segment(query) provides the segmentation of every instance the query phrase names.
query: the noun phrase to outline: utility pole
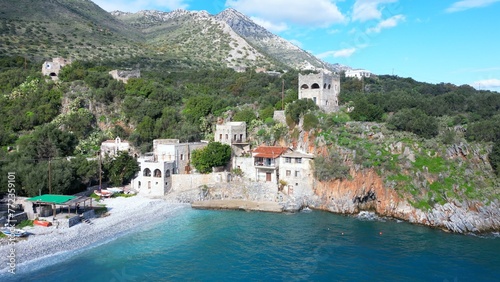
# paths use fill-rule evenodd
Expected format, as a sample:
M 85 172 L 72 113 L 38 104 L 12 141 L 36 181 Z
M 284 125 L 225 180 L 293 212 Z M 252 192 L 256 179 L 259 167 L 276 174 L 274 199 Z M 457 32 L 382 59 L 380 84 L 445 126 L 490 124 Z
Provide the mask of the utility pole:
M 51 160 L 49 157 L 48 166 L 48 182 L 49 194 L 52 194 L 51 185 Z
M 102 166 L 101 161 L 101 153 L 102 152 L 98 151 L 99 157 L 99 163 L 98 161 L 99 165 L 99 189 L 98 187 L 99 192 L 101 191 L 102 177 L 101 171 L 102 173 L 101 164 Z
M 282 79 L 282 110 L 284 110 L 284 79 Z

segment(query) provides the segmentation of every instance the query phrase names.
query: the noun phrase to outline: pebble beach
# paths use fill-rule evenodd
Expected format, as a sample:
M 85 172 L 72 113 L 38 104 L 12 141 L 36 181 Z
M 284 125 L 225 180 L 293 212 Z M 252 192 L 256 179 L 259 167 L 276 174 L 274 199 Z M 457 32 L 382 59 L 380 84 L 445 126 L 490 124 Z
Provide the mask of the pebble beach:
M 9 245 L 7 238 L 1 239 L 0 251 L 2 263 L 0 277 L 7 273 L 7 257 L 12 247 L 15 249 L 16 273 L 20 273 L 44 266 L 48 262 L 44 258 L 65 252 L 69 252 L 104 243 L 137 228 L 160 221 L 176 211 L 190 207 L 190 204 L 181 204 L 168 202 L 162 199 L 152 199 L 138 196 L 127 198 L 120 197 L 104 199 L 98 204 L 105 204 L 108 209 L 107 214 L 98 218 L 94 218 L 88 223 L 80 223 L 70 228 L 33 226 L 24 228 L 30 235 L 26 238 L 18 239 L 14 245 Z

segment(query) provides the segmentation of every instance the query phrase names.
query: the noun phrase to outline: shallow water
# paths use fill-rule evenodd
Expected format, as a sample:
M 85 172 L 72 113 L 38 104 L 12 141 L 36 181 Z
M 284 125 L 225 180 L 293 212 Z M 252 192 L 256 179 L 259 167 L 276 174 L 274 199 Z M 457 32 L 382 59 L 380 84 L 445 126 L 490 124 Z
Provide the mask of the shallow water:
M 500 276 L 500 238 L 493 236 L 480 237 L 451 234 L 429 228 L 391 220 L 378 220 L 372 217 L 354 218 L 316 211 L 306 213 L 288 214 L 261 213 L 255 212 L 194 210 L 187 208 L 167 218 L 163 222 L 134 231 L 102 245 L 77 252 L 54 256 L 45 260 L 48 266 L 38 269 L 33 265 L 24 266 L 24 273 L 8 277 L 14 281 L 216 281 L 224 280 L 239 281 L 423 281 L 497 281 Z

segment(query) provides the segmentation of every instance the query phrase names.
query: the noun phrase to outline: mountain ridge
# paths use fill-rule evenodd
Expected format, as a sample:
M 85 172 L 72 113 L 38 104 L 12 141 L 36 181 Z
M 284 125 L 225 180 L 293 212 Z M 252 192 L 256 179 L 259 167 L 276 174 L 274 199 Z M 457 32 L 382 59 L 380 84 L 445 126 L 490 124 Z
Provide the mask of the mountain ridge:
M 89 0 L 50 0 L 46 1 L 22 0 L 16 2 L 0 0 L 0 40 L 6 44 L 0 44 L 0 55 L 19 56 L 44 60 L 56 57 L 66 57 L 75 60 L 100 60 L 129 63 L 135 65 L 141 60 L 150 64 L 161 64 L 178 65 L 184 67 L 228 67 L 239 71 L 251 68 L 262 68 L 270 70 L 283 70 L 290 69 L 319 71 L 324 70 L 336 72 L 340 70 L 333 65 L 326 63 L 288 41 L 274 34 L 252 21 L 252 19 L 234 9 L 229 8 L 215 15 L 210 14 L 206 11 L 194 11 L 179 9 L 168 12 L 153 10 L 144 10 L 133 13 L 118 11 L 107 12 Z

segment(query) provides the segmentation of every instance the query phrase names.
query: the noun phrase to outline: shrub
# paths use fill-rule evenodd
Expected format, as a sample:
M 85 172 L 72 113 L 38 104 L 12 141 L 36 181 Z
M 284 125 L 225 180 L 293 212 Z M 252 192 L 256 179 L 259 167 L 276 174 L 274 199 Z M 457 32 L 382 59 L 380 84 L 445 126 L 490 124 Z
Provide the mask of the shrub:
M 314 169 L 314 175 L 318 180 L 323 181 L 328 181 L 336 179 L 347 179 L 349 176 L 349 167 L 345 165 L 341 157 L 338 153 L 334 152 L 330 152 L 329 156 L 319 156 L 315 158 L 313 163 Z

